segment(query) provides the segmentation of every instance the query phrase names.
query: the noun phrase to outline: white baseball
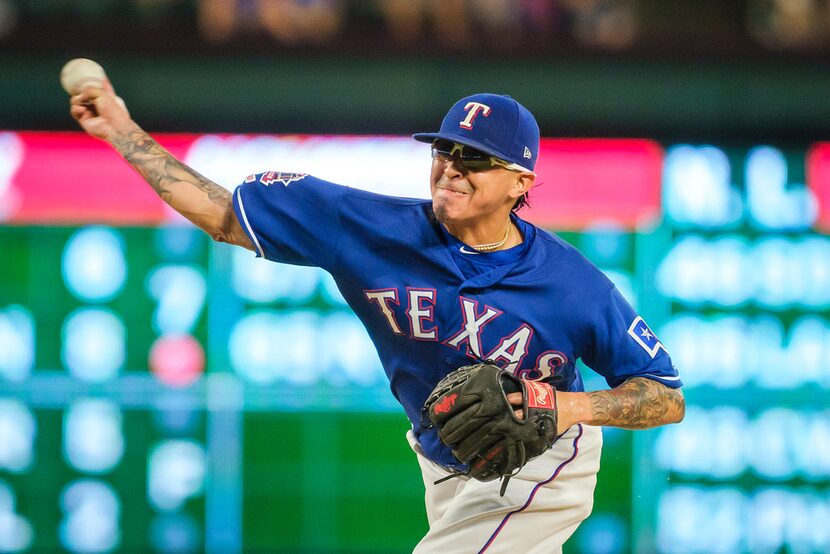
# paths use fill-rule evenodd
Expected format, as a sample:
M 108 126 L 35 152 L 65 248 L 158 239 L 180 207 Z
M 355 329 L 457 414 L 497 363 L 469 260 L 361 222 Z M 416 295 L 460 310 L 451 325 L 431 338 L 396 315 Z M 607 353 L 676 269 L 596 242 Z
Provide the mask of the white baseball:
M 60 74 L 60 81 L 63 88 L 68 94 L 73 95 L 79 94 L 84 86 L 91 86 L 101 88 L 106 77 L 105 72 L 101 65 L 92 60 L 85 58 L 75 58 L 66 63 L 63 67 Z

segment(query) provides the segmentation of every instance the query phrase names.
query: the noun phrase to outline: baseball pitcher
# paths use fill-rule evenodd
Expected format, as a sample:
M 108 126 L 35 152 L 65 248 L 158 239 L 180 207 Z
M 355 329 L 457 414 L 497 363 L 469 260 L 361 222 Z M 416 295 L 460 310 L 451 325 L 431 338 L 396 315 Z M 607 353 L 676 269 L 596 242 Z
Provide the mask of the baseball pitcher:
M 248 248 L 257 256 L 284 263 L 319 266 L 332 274 L 341 292 L 372 338 L 394 394 L 413 424 L 407 438 L 422 470 L 429 530 L 414 550 L 419 553 L 521 552 L 556 553 L 591 511 L 601 448 L 601 426 L 640 429 L 679 422 L 685 413 L 681 382 L 662 343 L 604 275 L 565 241 L 523 220 L 517 213 L 534 185 L 540 131 L 532 114 L 512 97 L 477 93 L 453 104 L 437 132 L 413 135 L 431 147 L 430 200 L 398 198 L 353 189 L 307 175 L 273 171 L 248 176 L 232 193 L 173 158 L 132 120 L 107 81 L 99 88 L 88 86 L 71 98 L 71 114 L 88 134 L 106 141 L 135 168 L 163 200 L 216 240 Z M 611 390 L 585 392 L 576 364 L 579 359 L 605 378 Z

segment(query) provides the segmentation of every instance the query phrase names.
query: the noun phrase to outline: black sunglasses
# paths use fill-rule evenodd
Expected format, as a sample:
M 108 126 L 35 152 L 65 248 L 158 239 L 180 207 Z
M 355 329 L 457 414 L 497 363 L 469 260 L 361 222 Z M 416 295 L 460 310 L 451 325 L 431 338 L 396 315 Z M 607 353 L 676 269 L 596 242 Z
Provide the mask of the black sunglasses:
M 457 159 L 463 167 L 472 172 L 486 171 L 495 167 L 501 167 L 515 171 L 529 171 L 517 164 L 511 163 L 469 146 L 443 139 L 436 139 L 432 144 L 431 150 L 433 159 L 437 159 L 445 162 Z

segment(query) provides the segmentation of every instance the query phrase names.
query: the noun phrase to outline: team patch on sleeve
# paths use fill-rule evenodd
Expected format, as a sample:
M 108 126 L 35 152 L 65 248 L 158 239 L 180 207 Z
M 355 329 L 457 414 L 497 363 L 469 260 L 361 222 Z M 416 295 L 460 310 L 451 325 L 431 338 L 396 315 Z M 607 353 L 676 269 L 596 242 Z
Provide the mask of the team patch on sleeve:
M 284 186 L 288 186 L 292 182 L 298 181 L 304 179 L 309 174 L 303 173 L 297 173 L 275 172 L 271 171 L 262 174 L 259 179 L 260 183 L 266 186 L 269 186 L 275 183 L 279 183 Z
M 637 316 L 628 328 L 628 333 L 653 359 L 657 353 L 661 349 L 665 350 L 665 348 L 650 329 L 641 317 Z

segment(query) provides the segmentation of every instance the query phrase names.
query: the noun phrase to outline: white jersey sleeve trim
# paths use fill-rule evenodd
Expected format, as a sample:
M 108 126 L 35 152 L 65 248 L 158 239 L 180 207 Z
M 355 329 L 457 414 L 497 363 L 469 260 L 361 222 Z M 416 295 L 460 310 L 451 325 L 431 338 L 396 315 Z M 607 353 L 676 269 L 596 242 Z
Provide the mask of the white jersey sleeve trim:
M 651 374 L 644 374 L 636 376 L 641 377 L 651 378 L 656 380 L 673 381 L 680 381 L 680 376 L 666 376 Z
M 254 244 L 260 257 L 265 257 L 264 252 L 255 233 L 251 227 L 246 214 L 240 191 L 242 187 L 238 187 L 236 190 L 237 200 L 243 220 L 243 223 L 247 230 L 249 235 L 253 241 Z

